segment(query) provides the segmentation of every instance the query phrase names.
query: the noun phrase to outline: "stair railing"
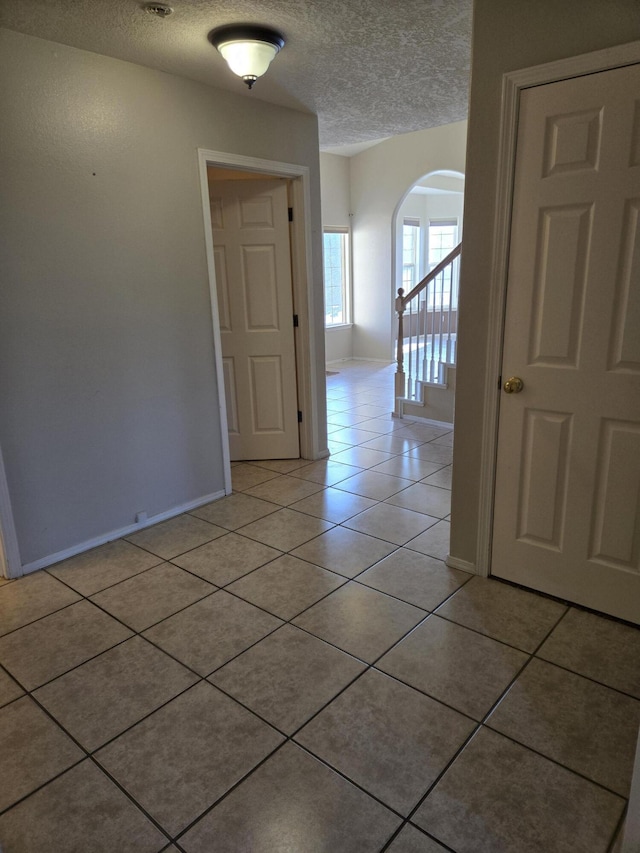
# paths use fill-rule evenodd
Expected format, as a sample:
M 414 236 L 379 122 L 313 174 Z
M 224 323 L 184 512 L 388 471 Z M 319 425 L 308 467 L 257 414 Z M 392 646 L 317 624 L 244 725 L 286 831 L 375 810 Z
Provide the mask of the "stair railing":
M 394 307 L 398 315 L 397 366 L 395 377 L 395 398 L 416 399 L 420 383 L 444 383 L 444 365 L 455 363 L 457 336 L 457 308 L 453 305 L 458 290 L 459 258 L 462 247 L 461 242 L 405 295 L 403 288 L 399 288 Z M 449 277 L 448 301 L 445 297 L 445 276 Z M 409 371 L 405 374 L 405 354 Z M 421 298 L 426 289 L 426 297 Z

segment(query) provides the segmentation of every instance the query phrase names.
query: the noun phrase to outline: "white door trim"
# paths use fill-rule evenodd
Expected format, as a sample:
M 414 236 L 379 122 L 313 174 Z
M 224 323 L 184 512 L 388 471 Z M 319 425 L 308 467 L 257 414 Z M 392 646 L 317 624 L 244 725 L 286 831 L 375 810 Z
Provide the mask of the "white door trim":
M 11 578 L 17 578 L 23 574 L 22 566 L 13 516 L 2 453 L 0 448 L 0 577 Z
M 498 377 L 501 368 L 508 265 L 512 200 L 520 94 L 523 89 L 633 64 L 640 62 L 640 41 L 508 73 L 503 76 L 501 103 L 501 113 L 493 252 L 490 273 L 491 280 L 485 380 L 486 403 L 483 416 L 480 482 L 480 504 L 476 550 L 476 573 L 486 577 L 490 572 L 495 483 L 495 464 L 497 449 L 499 401 Z
M 207 165 L 234 167 L 260 174 L 277 175 L 291 179 L 292 205 L 294 212 L 291 234 L 292 275 L 294 312 L 302 319 L 296 333 L 296 366 L 299 404 L 304 417 L 300 427 L 300 453 L 303 458 L 315 459 L 328 455 L 319 449 L 317 387 L 313 355 L 316 350 L 315 322 L 312 293 L 313 280 L 312 265 L 310 168 L 305 166 L 198 148 L 198 155 L 207 261 L 208 268 L 219 406 L 221 422 L 225 485 L 226 494 L 231 494 L 231 477 L 227 425 L 227 416 L 222 369 L 222 357 L 208 185 L 207 176 Z

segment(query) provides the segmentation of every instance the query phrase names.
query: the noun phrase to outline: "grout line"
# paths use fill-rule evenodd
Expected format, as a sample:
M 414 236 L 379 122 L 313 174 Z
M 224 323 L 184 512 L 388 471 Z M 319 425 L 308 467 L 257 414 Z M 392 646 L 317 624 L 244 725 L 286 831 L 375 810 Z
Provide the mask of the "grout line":
M 171 565 L 211 585 L 212 590 L 194 601 L 190 602 L 180 609 L 164 617 L 154 624 L 137 631 L 109 612 L 88 597 L 80 593 L 64 581 L 60 581 L 74 592 L 81 597 L 76 601 L 25 624 L 10 632 L 10 634 L 28 625 L 33 624 L 57 612 L 61 611 L 84 599 L 97 607 L 119 623 L 123 624 L 129 631 L 132 631 L 132 635 L 73 667 L 48 682 L 44 682 L 47 684 L 54 680 L 88 663 L 96 658 L 127 642 L 135 636 L 139 637 L 175 661 L 190 672 L 197 678 L 194 682 L 116 735 L 108 741 L 93 750 L 93 753 L 90 753 L 77 742 L 55 718 L 32 696 L 32 692 L 26 691 L 25 695 L 18 697 L 6 705 L 11 704 L 21 698 L 30 697 L 32 701 L 36 702 L 44 713 L 51 718 L 56 726 L 63 730 L 75 744 L 76 743 L 83 752 L 128 798 L 140 810 L 145 814 L 152 823 L 162 832 L 162 834 L 171 840 L 171 835 L 165 830 L 140 805 L 98 762 L 94 757 L 94 754 L 122 736 L 184 693 L 203 682 L 206 682 L 227 696 L 247 711 L 261 720 L 273 730 L 278 731 L 283 738 L 283 741 L 254 767 L 250 770 L 215 802 L 199 815 L 184 829 L 178 833 L 175 838 L 178 839 L 184 836 L 197 823 L 200 821 L 224 799 L 234 791 L 267 761 L 286 744 L 291 743 L 318 761 L 344 779 L 350 784 L 362 791 L 368 796 L 402 819 L 402 822 L 380 850 L 387 850 L 473 738 L 484 726 L 490 731 L 496 731 L 485 723 L 535 657 L 538 660 L 546 660 L 538 657 L 538 653 L 548 638 L 570 611 L 567 608 L 548 632 L 544 639 L 539 643 L 534 652 L 525 652 L 527 659 L 522 665 L 518 672 L 490 708 L 486 715 L 479 722 L 439 699 L 408 683 L 375 667 L 385 655 L 426 622 L 433 615 L 446 619 L 448 618 L 439 614 L 435 611 L 426 610 L 425 608 L 407 601 L 395 595 L 370 587 L 361 580 L 358 579 L 375 566 L 382 562 L 388 555 L 386 555 L 358 572 L 353 577 L 346 576 L 325 566 L 319 566 L 322 570 L 330 572 L 344 581 L 335 589 L 329 591 L 301 611 L 289 619 L 284 620 L 267 609 L 243 598 L 233 591 L 227 588 L 238 580 L 245 578 L 272 563 L 281 557 L 339 527 L 365 536 L 372 536 L 368 533 L 363 533 L 346 526 L 346 523 L 362 513 L 357 513 L 337 524 L 326 519 L 321 519 L 332 525 L 327 531 L 322 531 L 299 545 L 296 545 L 220 587 L 220 585 L 217 585 L 188 569 L 177 566 L 171 562 L 173 560 L 217 540 L 232 532 L 242 536 L 247 540 L 262 545 L 268 544 L 254 539 L 240 532 L 252 522 L 230 531 L 228 528 L 224 528 L 222 525 L 215 525 L 223 528 L 225 532 L 220 536 L 215 537 L 207 542 L 172 557 L 171 558 L 159 558 L 155 553 L 152 555 L 162 562 L 143 570 L 142 571 L 109 586 L 104 588 L 105 590 L 109 589 L 161 565 Z M 381 672 L 385 676 L 407 686 L 421 694 L 424 695 L 446 707 L 451 708 L 462 716 L 468 717 L 475 723 L 474 728 L 462 745 L 459 748 L 449 761 L 437 778 L 407 816 L 402 815 L 357 783 L 350 779 L 337 768 L 334 768 L 325 760 L 317 756 L 311 750 L 294 740 L 298 733 L 320 714 L 333 702 L 368 672 L 373 669 L 375 672 Z M 309 635 L 331 647 L 338 650 L 352 658 L 361 661 L 364 664 L 364 669 L 349 681 L 343 688 L 316 711 L 290 735 L 282 731 L 279 728 L 217 685 L 211 685 L 208 678 L 282 628 L 285 624 L 306 632 Z M 278 625 L 258 640 L 255 641 L 216 668 L 206 676 L 202 676 L 182 661 L 151 640 L 144 636 L 142 632 L 170 619 L 174 616 L 214 595 L 216 592 L 225 591 L 232 595 L 243 603 L 250 605 L 275 618 L 281 620 L 281 624 Z M 358 583 L 358 585 L 405 604 L 410 605 L 424 611 L 424 617 L 420 621 L 402 636 L 396 640 L 372 662 L 363 661 L 352 653 L 316 635 L 300 626 L 293 624 L 293 620 L 297 619 L 318 604 L 340 589 L 343 589 L 349 583 Z M 593 784 L 615 795 L 618 798 L 622 798 L 621 795 L 611 791 L 598 783 L 581 775 L 583 775 L 542 754 L 501 732 L 497 732 L 499 735 L 576 775 L 580 776 Z M 411 452 L 430 443 L 435 442 L 444 435 L 451 431 L 443 431 L 440 435 L 423 442 L 417 440 L 418 444 L 403 453 L 376 451 L 375 452 L 384 453 L 389 460 L 404 457 L 408 459 L 415 459 L 419 461 L 420 457 L 411 456 Z M 273 469 L 263 468 L 274 475 L 271 479 L 274 481 L 279 477 L 294 477 L 314 462 L 310 459 L 308 465 L 301 466 L 289 472 L 278 472 Z M 419 482 L 424 482 L 430 476 L 445 468 L 450 466 L 450 463 L 436 462 L 430 460 L 421 460 L 433 465 L 441 466 L 432 474 L 427 475 L 427 478 L 422 478 L 420 481 L 412 481 L 409 486 L 406 486 L 395 495 L 399 494 Z M 409 547 L 411 542 L 417 538 L 417 536 L 402 545 L 399 545 L 375 536 L 370 537 L 393 547 L 392 554 L 397 553 L 401 548 L 408 548 L 413 553 L 421 554 L 422 552 L 415 552 Z M 346 450 L 350 447 L 361 448 L 362 444 L 387 435 L 392 438 L 397 430 L 395 428 L 383 433 L 376 431 L 375 434 L 369 431 L 374 437 L 356 445 L 345 445 L 344 448 Z M 32 791 L 30 792 L 18 802 L 21 802 L 33 794 L 84 761 L 84 757 L 70 768 L 67 768 L 55 777 Z M 521 653 L 523 650 L 460 623 L 456 623 L 452 618 L 447 620 L 482 636 L 488 637 L 493 640 L 516 649 Z M 334 487 L 346 494 L 352 494 L 345 489 L 340 489 L 338 483 L 344 482 L 342 479 L 332 484 L 315 483 L 313 480 L 306 482 L 313 482 L 319 487 L 315 494 L 320 494 L 323 489 Z M 377 462 L 372 466 L 351 465 L 355 469 L 354 473 L 345 475 L 345 480 L 361 472 L 364 473 L 381 464 Z M 304 510 L 296 510 L 292 505 L 274 504 L 274 509 L 261 518 L 267 518 L 281 509 L 288 508 L 306 515 L 310 514 L 304 513 Z M 365 418 L 355 426 L 340 426 L 340 429 L 359 429 L 360 431 L 367 432 L 363 425 L 369 420 L 379 420 L 376 416 Z M 467 583 L 474 577 L 472 575 L 459 587 L 437 605 L 436 611 L 439 608 L 462 588 Z M 588 677 L 555 663 L 552 661 L 544 661 L 550 665 L 554 665 L 571 673 L 586 678 Z M 351 390 L 345 399 L 353 400 L 354 395 L 363 393 L 351 385 Z M 374 395 L 370 404 L 369 402 L 357 402 L 356 406 L 351 406 L 353 408 L 366 405 L 376 405 Z M 415 829 L 429 838 L 434 838 L 441 845 L 444 843 L 420 828 Z M 610 848 L 613 844 L 624 816 L 624 811 L 611 842 Z M 247 493 L 253 486 L 247 487 L 245 490 L 236 490 L 235 488 L 233 494 Z M 402 477 L 402 475 L 389 474 L 385 476 L 396 476 L 398 479 L 411 479 Z M 387 502 L 371 498 L 370 499 L 376 501 L 376 504 L 383 505 Z M 299 557 L 298 558 L 314 566 L 318 565 L 308 560 Z M 412 421 L 405 420 L 403 427 L 411 425 Z M 21 683 L 9 673 L 6 673 L 19 684 Z M 139 545 L 135 546 L 146 552 L 151 553 Z M 5 812 L 14 807 L 17 803 L 8 807 Z M 254 464 L 256 467 L 260 467 L 259 462 L 247 464 Z M 180 850 L 179 842 L 173 839 Z M 609 685 L 602 685 L 613 690 L 617 689 L 609 687 Z M 600 685 L 595 679 L 588 679 Z M 34 691 L 45 685 L 38 685 Z M 442 488 L 445 491 L 445 487 L 434 486 L 436 488 Z M 91 594 L 96 595 L 104 589 Z M 625 695 L 624 691 L 616 691 Z M 0 671 L 5 669 L 0 665 Z M 185 513 L 185 515 L 192 515 L 192 513 Z M 305 480 L 303 477 L 299 477 L 300 480 Z M 291 503 L 294 504 L 300 501 L 294 501 Z M 317 519 L 317 516 L 308 516 Z M 50 575 L 59 580 L 55 575 Z M 445 849 L 453 849 L 445 846 Z M 445 446 L 445 445 L 434 445 L 434 446 Z M 348 463 L 337 463 L 347 465 Z M 209 521 L 209 524 L 216 524 Z M 435 523 L 443 520 L 439 519 Z M 372 448 L 363 449 L 372 450 Z M 124 540 L 129 542 L 128 538 Z M 384 473 L 384 472 L 376 472 L 376 473 Z M 196 518 L 200 516 L 192 516 Z M 208 521 L 207 519 L 199 519 Z M 433 559 L 438 559 L 436 556 Z M 631 698 L 638 699 L 632 696 Z

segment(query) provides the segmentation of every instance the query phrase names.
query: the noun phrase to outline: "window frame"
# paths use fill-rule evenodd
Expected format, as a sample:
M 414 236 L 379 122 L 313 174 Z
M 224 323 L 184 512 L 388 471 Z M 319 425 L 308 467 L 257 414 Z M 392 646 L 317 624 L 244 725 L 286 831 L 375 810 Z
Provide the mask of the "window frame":
M 429 273 L 458 244 L 460 223 L 458 217 L 430 217 L 427 226 L 427 266 Z M 459 281 L 453 282 L 450 277 L 452 271 L 449 271 L 448 286 L 441 291 L 438 299 L 434 287 L 434 281 L 429 284 L 425 297 L 428 309 L 443 312 L 456 311 L 458 307 L 459 293 L 458 289 Z M 453 245 L 442 251 L 442 256 L 432 262 L 431 257 L 431 226 L 446 226 L 454 228 L 453 239 Z
M 422 251 L 422 224 L 419 217 L 411 216 L 404 216 L 402 224 L 402 287 L 407 294 L 421 279 Z M 405 230 L 406 226 L 415 229 L 415 239 L 413 249 L 413 262 L 408 264 L 405 261 Z M 413 269 L 412 281 L 408 282 L 405 275 L 407 269 Z
M 352 308 L 352 264 L 351 241 L 351 232 L 349 227 L 335 226 L 323 226 L 323 289 L 324 323 L 325 331 L 352 326 L 351 312 Z M 341 265 L 342 275 L 341 291 L 342 295 L 342 310 L 343 318 L 341 322 L 327 323 L 327 279 L 325 235 L 342 234 L 342 261 Z

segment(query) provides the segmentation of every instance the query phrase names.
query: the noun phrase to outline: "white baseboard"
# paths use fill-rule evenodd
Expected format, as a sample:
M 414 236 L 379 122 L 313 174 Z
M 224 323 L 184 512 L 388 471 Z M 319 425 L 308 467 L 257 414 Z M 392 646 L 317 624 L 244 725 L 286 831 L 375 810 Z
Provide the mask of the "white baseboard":
M 473 574 L 479 574 L 477 567 L 475 564 L 449 554 L 445 560 L 445 564 L 450 568 L 456 569 Z
M 22 566 L 22 573 L 27 574 L 49 566 L 114 540 L 122 538 L 133 533 L 204 505 L 225 496 L 224 490 L 222 490 L 165 511 L 145 520 L 102 535 L 70 547 L 64 550 L 47 556 Z
M 407 420 L 414 421 L 423 424 L 449 430 L 453 430 L 454 424 L 450 422 L 444 422 L 416 415 L 410 414 L 405 415 L 403 409 L 404 408 L 402 404 L 407 403 L 415 405 L 420 405 L 406 398 L 396 398 L 401 404 L 401 414 L 394 414 L 395 417 L 402 419 L 407 418 Z

